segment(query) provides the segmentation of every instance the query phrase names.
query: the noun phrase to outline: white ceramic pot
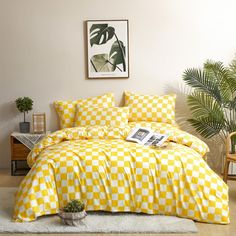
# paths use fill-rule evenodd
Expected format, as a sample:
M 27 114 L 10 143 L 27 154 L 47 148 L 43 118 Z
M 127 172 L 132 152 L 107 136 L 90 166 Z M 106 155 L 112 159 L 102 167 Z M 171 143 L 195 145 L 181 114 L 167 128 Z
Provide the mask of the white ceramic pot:
M 79 226 L 81 222 L 81 220 L 85 218 L 87 215 L 88 214 L 84 210 L 80 212 L 74 212 L 76 213 L 70 212 L 65 212 L 61 210 L 60 211 L 58 214 L 58 215 L 62 220 L 65 224 L 72 226 Z

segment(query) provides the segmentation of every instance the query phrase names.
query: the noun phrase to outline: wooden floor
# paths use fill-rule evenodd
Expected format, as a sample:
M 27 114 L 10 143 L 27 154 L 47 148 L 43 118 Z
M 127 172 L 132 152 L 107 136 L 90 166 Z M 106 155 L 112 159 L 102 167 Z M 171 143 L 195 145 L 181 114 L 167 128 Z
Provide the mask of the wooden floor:
M 199 232 L 194 234 L 182 234 L 185 236 L 232 236 L 236 235 L 236 181 L 229 181 L 229 193 L 230 201 L 229 206 L 230 204 L 231 223 L 228 225 L 220 225 L 212 224 L 200 223 L 196 223 Z M 23 178 L 22 176 L 10 176 L 10 172 L 7 170 L 0 170 L 0 187 L 17 187 L 20 183 Z M 175 234 L 158 234 L 158 236 L 162 235 L 165 236 L 172 236 Z M 94 236 L 94 234 L 88 235 L 90 234 L 86 234 L 86 236 Z M 63 236 L 67 234 L 65 234 L 60 234 L 60 236 Z M 1 234 L 0 236 L 6 235 L 8 234 Z M 30 234 L 24 234 L 25 236 L 30 235 Z M 54 234 L 50 234 L 50 236 L 54 236 Z M 108 236 L 108 233 L 103 235 Z M 71 234 L 68 234 L 68 236 L 71 236 Z M 122 234 L 122 236 L 125 236 L 125 234 Z M 59 234 L 55 234 L 55 236 L 57 235 Z M 140 234 L 136 234 L 138 235 L 140 236 Z M 23 234 L 18 234 L 21 235 Z

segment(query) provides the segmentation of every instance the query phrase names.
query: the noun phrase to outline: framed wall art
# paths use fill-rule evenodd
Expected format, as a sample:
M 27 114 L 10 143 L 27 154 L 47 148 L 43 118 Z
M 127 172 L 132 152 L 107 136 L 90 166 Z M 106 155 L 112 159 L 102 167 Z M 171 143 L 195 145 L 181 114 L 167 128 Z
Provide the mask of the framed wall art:
M 88 78 L 129 78 L 129 37 L 128 20 L 89 20 L 86 22 L 87 26 L 87 52 L 88 60 L 87 62 Z
M 33 116 L 33 133 L 41 134 L 42 133 L 46 133 L 46 114 L 44 113 L 34 113 Z

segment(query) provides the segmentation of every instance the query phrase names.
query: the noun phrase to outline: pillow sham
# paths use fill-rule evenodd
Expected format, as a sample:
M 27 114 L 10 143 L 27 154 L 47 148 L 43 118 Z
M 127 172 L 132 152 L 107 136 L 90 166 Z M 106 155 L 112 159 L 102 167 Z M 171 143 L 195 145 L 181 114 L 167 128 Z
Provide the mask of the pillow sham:
M 77 105 L 78 112 L 77 113 L 77 117 L 75 122 L 75 126 L 88 126 L 92 125 L 107 126 L 111 126 L 122 127 L 128 124 L 129 111 L 129 107 L 95 107 L 89 106 L 91 107 L 85 106 Z
M 84 99 L 80 99 L 76 101 L 56 101 L 54 102 L 54 106 L 57 112 L 59 119 L 60 125 L 60 129 L 73 127 L 74 125 L 76 114 L 77 105 L 87 106 L 106 107 L 114 107 L 115 105 L 115 101 L 114 94 L 112 93 L 108 93 L 103 95 L 95 97 Z
M 125 106 L 129 106 L 129 121 L 148 121 L 161 122 L 171 124 L 175 124 L 175 106 L 176 96 L 175 94 L 169 95 L 160 96 L 154 95 L 143 95 L 125 91 Z

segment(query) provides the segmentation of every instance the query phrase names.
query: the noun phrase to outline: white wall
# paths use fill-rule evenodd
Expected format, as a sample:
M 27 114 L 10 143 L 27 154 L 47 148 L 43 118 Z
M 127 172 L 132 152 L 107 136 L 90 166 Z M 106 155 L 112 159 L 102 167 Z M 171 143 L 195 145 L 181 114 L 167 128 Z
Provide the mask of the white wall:
M 10 157 L 9 134 L 18 128 L 18 123 L 22 118 L 15 108 L 14 100 L 21 96 L 28 96 L 34 99 L 34 112 L 47 112 L 48 129 L 55 130 L 57 126 L 57 120 L 55 112 L 51 105 L 55 99 L 74 99 L 99 95 L 109 91 L 115 93 L 118 105 L 121 101 L 122 95 L 125 89 L 147 93 L 161 94 L 173 91 L 178 93 L 182 72 L 189 67 L 199 67 L 208 58 L 222 61 L 227 63 L 233 58 L 236 51 L 236 16 L 235 12 L 236 6 L 236 1 L 232 0 L 99 0 L 0 0 L 0 168 L 8 167 L 10 163 Z M 89 19 L 128 19 L 130 26 L 130 78 L 121 80 L 89 80 L 85 78 L 85 55 L 84 22 Z M 181 108 L 182 101 L 179 96 L 178 107 Z M 30 114 L 27 119 L 32 119 Z

